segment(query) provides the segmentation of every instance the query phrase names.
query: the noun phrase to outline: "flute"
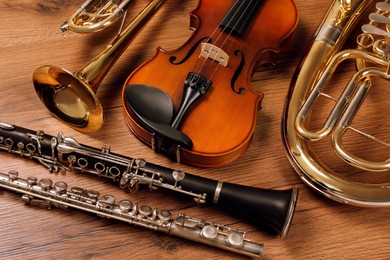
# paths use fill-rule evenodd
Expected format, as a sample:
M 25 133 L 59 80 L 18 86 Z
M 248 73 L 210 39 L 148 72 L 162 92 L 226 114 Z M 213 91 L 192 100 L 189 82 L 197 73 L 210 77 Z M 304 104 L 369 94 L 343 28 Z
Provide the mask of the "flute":
M 109 218 L 154 230 L 193 241 L 198 242 L 248 256 L 255 257 L 262 257 L 263 245 L 258 243 L 253 242 L 245 238 L 246 233 L 228 226 L 181 214 L 174 218 L 168 210 L 159 210 L 146 205 L 133 204 L 130 200 L 122 200 L 117 204 L 115 204 L 115 197 L 109 194 L 101 196 L 99 192 L 92 190 L 88 190 L 78 187 L 74 187 L 68 190 L 67 184 L 61 181 L 55 183 L 50 179 L 43 179 L 39 180 L 35 177 L 29 177 L 26 179 L 18 178 L 18 171 L 11 171 L 7 174 L 0 173 L 0 187 L 9 190 L 22 194 L 22 200 L 28 204 L 44 206 L 49 209 L 53 206 L 60 208 L 74 208 L 83 211 L 96 214 L 101 217 Z
M 71 137 L 65 137 L 63 133 L 59 132 L 57 137 L 46 134 L 42 130 L 35 131 L 18 126 L 0 122 L 0 150 L 4 150 L 12 154 L 17 154 L 24 157 L 36 160 L 48 168 L 52 172 L 75 170 L 96 175 L 112 181 L 119 184 L 120 188 L 127 188 L 132 192 L 136 192 L 140 185 L 147 185 L 151 191 L 161 188 L 190 196 L 198 203 L 204 203 L 213 204 L 232 211 L 242 215 L 247 219 L 249 218 L 262 226 L 275 231 L 283 238 L 287 235 L 295 210 L 298 194 L 298 186 L 285 190 L 274 190 L 252 187 L 214 180 L 190 174 L 180 170 L 174 170 L 147 162 L 143 159 L 136 159 L 112 153 L 110 147 L 105 145 L 100 149 L 81 144 L 75 139 Z

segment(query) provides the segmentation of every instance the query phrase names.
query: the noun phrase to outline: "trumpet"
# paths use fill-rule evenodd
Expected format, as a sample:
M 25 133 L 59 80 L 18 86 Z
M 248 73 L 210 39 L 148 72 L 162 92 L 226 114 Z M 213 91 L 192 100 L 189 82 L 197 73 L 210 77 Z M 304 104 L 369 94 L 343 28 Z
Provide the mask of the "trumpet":
M 133 2 L 133 0 L 113 0 L 105 1 L 88 0 L 81 6 L 80 6 L 76 12 L 60 26 L 61 32 L 71 31 L 79 33 L 88 33 L 100 31 L 106 28 L 115 23 L 118 19 L 124 15 L 126 11 Z
M 62 122 L 75 129 L 84 132 L 91 132 L 99 130 L 104 123 L 103 109 L 96 96 L 97 89 L 105 76 L 121 55 L 140 31 L 163 4 L 166 0 L 152 0 L 132 21 L 125 29 L 112 40 L 105 50 L 77 72 L 73 73 L 59 67 L 47 65 L 40 67 L 33 72 L 33 81 L 36 92 L 42 102 L 52 114 Z
M 354 154 L 343 145 L 343 138 L 346 131 L 350 130 L 382 145 L 386 148 L 390 147 L 389 143 L 351 126 L 352 122 L 369 92 L 375 78 L 379 78 L 389 84 L 390 76 L 390 18 L 390 1 L 358 0 L 345 1 L 341 0 L 334 0 L 315 35 L 312 43 L 309 47 L 291 83 L 284 110 L 282 124 L 282 134 L 287 156 L 293 167 L 302 180 L 309 186 L 323 195 L 339 202 L 352 205 L 372 207 L 379 206 L 390 206 L 390 192 L 389 185 L 384 183 L 377 184 L 352 181 L 336 172 L 318 157 L 314 150 L 313 145 L 315 141 L 330 137 L 334 151 L 342 160 L 356 169 L 375 172 L 382 171 L 390 171 L 390 158 L 380 161 L 364 159 Z M 336 70 L 344 60 L 356 63 L 356 71 L 339 97 L 334 97 L 323 91 Z M 328 100 L 333 100 L 335 105 L 323 125 L 320 129 L 310 129 L 309 120 L 313 107 L 318 101 L 320 97 L 324 97 Z M 370 22 L 362 26 L 362 33 L 357 38 L 358 48 L 341 50 L 344 43 L 363 16 L 374 8 L 377 10 L 369 15 Z

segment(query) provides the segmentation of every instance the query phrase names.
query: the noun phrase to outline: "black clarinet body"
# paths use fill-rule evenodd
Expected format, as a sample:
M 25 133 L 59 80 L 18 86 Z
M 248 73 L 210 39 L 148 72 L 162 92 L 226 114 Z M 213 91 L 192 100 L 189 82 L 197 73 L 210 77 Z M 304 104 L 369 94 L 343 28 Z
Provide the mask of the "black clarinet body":
M 42 130 L 36 131 L 5 123 L 0 123 L 0 150 L 5 150 L 12 154 L 18 154 L 24 157 L 39 161 L 53 172 L 75 170 L 93 174 L 108 179 L 118 184 L 122 188 L 127 188 L 132 192 L 136 192 L 140 185 L 147 185 L 151 191 L 161 188 L 170 190 L 190 196 L 198 203 L 214 204 L 222 208 L 238 213 L 268 229 L 274 230 L 282 237 L 287 235 L 295 210 L 298 194 L 298 186 L 285 190 L 274 190 L 252 187 L 219 181 L 194 175 L 179 170 L 175 170 L 147 162 L 142 159 L 135 159 L 110 152 L 110 147 L 105 145 L 100 149 L 81 144 L 71 137 L 65 137 L 63 133 L 59 132 L 57 137 L 45 134 Z

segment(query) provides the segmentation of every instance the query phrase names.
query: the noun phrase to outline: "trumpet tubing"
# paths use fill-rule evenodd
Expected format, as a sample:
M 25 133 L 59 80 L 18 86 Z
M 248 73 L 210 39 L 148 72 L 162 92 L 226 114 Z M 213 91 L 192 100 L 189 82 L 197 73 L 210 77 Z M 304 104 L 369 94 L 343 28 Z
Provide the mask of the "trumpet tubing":
M 122 17 L 134 0 L 87 0 L 83 5 L 79 7 L 77 11 L 68 19 L 62 24 L 60 28 L 62 32 L 68 31 L 72 31 L 80 33 L 87 33 L 96 32 L 102 30 L 106 28 L 117 21 L 121 17 Z
M 136 36 L 166 0 L 152 0 L 132 21 L 122 32 L 115 37 L 105 50 L 82 68 L 76 72 L 72 73 L 64 69 L 54 66 L 42 66 L 35 70 L 33 74 L 33 81 L 35 90 L 40 99 L 50 112 L 61 121 L 73 128 L 83 132 L 91 132 L 96 131 L 102 127 L 104 120 L 103 109 L 99 101 L 96 96 L 97 89 L 107 73 Z
M 45 206 L 49 209 L 53 207 L 64 208 L 72 208 L 83 211 L 96 214 L 101 217 L 113 219 L 127 223 L 172 235 L 237 253 L 253 257 L 258 257 L 262 256 L 263 250 L 263 245 L 258 243 L 253 242 L 245 238 L 246 232 L 241 231 L 228 226 L 181 214 L 175 217 L 167 210 L 159 210 L 146 205 L 133 204 L 130 200 L 121 200 L 117 205 L 115 202 L 116 198 L 108 194 L 101 196 L 98 191 L 84 189 L 79 187 L 74 187 L 68 190 L 68 185 L 62 181 L 54 183 L 51 179 L 43 179 L 39 180 L 33 176 L 23 179 L 18 177 L 18 172 L 11 171 L 7 174 L 0 173 L 0 188 L 6 189 L 22 194 L 22 198 L 27 204 Z
M 347 130 L 353 131 L 389 149 L 390 144 L 384 140 L 379 139 L 351 126 L 353 120 L 373 84 L 372 78 L 380 78 L 388 84 L 390 77 L 390 33 L 390 6 L 389 1 L 359 0 L 346 1 L 340 0 L 334 0 L 315 35 L 312 43 L 309 47 L 291 84 L 284 111 L 282 123 L 282 133 L 287 155 L 294 169 L 304 182 L 309 186 L 327 197 L 343 203 L 360 206 L 390 206 L 390 190 L 387 184 L 375 184 L 352 181 L 339 175 L 318 157 L 312 145 L 315 141 L 330 137 L 330 142 L 336 154 L 344 161 L 355 168 L 370 171 L 388 171 L 390 167 L 390 158 L 380 161 L 374 161 L 361 158 L 350 151 L 343 145 L 343 137 Z M 338 97 L 334 97 L 324 92 L 324 89 L 342 63 L 348 60 L 356 62 L 357 71 L 353 73 L 346 87 Z M 309 123 L 314 104 L 318 102 L 320 96 L 333 101 L 335 105 L 323 125 L 318 129 L 310 129 Z M 363 33 L 358 36 L 356 49 L 341 49 L 361 18 L 374 8 L 375 12 L 369 15 L 370 22 L 362 26 Z

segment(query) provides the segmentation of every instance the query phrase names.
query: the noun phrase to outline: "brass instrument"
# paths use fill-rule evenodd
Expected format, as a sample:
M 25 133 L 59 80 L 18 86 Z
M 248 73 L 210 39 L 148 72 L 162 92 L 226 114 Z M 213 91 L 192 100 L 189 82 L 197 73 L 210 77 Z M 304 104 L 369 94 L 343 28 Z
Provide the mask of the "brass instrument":
M 131 42 L 166 0 L 152 0 L 132 21 L 122 32 L 115 37 L 103 52 L 82 68 L 73 74 L 64 69 L 53 66 L 43 66 L 38 68 L 33 74 L 33 81 L 35 89 L 40 99 L 53 115 L 63 122 L 80 131 L 87 132 L 96 131 L 101 128 L 104 120 L 103 113 L 103 109 L 95 94 L 99 85 L 107 73 Z
M 313 41 L 293 78 L 287 98 L 282 123 L 282 133 L 287 155 L 293 167 L 303 181 L 310 187 L 329 198 L 343 203 L 360 206 L 390 206 L 390 185 L 385 183 L 368 183 L 353 181 L 337 173 L 317 156 L 313 147 L 314 142 L 331 135 L 331 142 L 337 155 L 356 169 L 370 171 L 390 171 L 390 158 L 380 161 L 374 161 L 361 158 L 346 149 L 343 144 L 343 136 L 347 130 L 351 130 L 380 144 L 387 149 L 390 144 L 384 140 L 377 138 L 351 126 L 351 123 L 373 84 L 372 78 L 380 78 L 388 85 L 390 78 L 390 18 L 390 6 L 389 1 L 359 0 L 334 0 L 317 32 Z M 323 90 L 342 61 L 355 61 L 357 70 L 351 78 L 345 89 L 338 98 L 328 95 Z M 313 105 L 318 101 L 319 97 L 323 97 L 336 103 L 321 129 L 310 129 L 309 123 Z M 341 50 L 344 43 L 361 18 L 376 7 L 376 12 L 369 14 L 371 22 L 362 26 L 363 34 L 357 37 L 359 48 Z
M 116 204 L 115 202 L 116 198 L 109 194 L 101 196 L 98 191 L 84 189 L 79 187 L 74 187 L 68 190 L 68 185 L 62 181 L 54 183 L 51 179 L 43 179 L 39 180 L 35 177 L 31 176 L 26 179 L 20 178 L 17 171 L 11 171 L 7 174 L 0 173 L 0 188 L 2 188 L 22 194 L 22 199 L 26 204 L 43 206 L 49 209 L 53 207 L 64 208 L 72 208 L 83 211 L 96 214 L 101 217 L 113 219 L 138 226 L 161 232 L 193 241 L 202 243 L 240 254 L 253 257 L 258 257 L 262 256 L 263 250 L 263 245 L 246 239 L 246 232 L 241 231 L 228 226 L 181 214 L 175 217 L 168 210 L 159 210 L 146 205 L 133 204 L 130 200 L 122 200 Z
M 76 12 L 62 24 L 60 28 L 62 32 L 69 31 L 80 33 L 88 33 L 100 31 L 115 23 L 120 17 L 124 16 L 127 10 L 134 0 L 88 0 L 81 6 L 80 6 Z

